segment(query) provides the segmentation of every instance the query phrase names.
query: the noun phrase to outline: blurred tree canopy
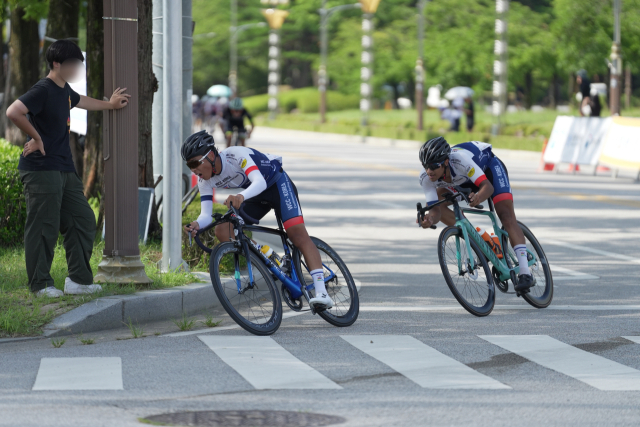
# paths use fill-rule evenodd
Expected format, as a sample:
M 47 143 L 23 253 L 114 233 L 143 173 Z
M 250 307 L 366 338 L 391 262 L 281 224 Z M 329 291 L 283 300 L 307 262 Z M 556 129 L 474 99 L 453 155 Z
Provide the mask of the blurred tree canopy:
M 612 0 L 511 0 L 508 15 L 509 71 L 508 69 L 509 92 L 521 91 L 524 96 L 524 104 L 551 103 L 568 99 L 568 82 L 579 68 L 583 68 L 604 82 L 608 81 L 607 59 L 610 54 L 613 29 Z M 440 84 L 445 88 L 460 85 L 472 86 L 478 94 L 489 94 L 492 88 L 496 13 L 494 0 L 430 0 L 425 9 L 426 25 L 424 51 L 427 86 Z M 374 84 L 377 98 L 383 98 L 388 95 L 413 97 L 415 63 L 417 56 L 417 0 L 382 0 L 374 19 Z M 201 95 L 213 84 L 226 84 L 229 64 L 229 43 L 230 9 L 229 0 L 193 0 L 194 17 L 197 22 L 194 46 L 194 92 Z M 286 8 L 290 13 L 281 30 L 283 83 L 296 88 L 315 85 L 319 59 L 319 13 L 322 0 L 292 0 Z M 328 69 L 331 88 L 346 93 L 358 93 L 360 80 L 361 10 L 354 9 L 339 12 L 333 15 L 329 24 L 329 46 Z M 241 95 L 265 93 L 267 86 L 267 28 L 254 28 L 242 33 L 238 40 L 239 70 L 239 91 Z M 640 67 L 640 0 L 624 0 L 622 8 L 622 50 L 624 63 L 631 65 L 634 75 Z M 265 21 L 259 11 L 263 7 L 258 0 L 238 0 L 238 25 Z M 355 0 L 328 0 L 327 7 L 351 3 Z

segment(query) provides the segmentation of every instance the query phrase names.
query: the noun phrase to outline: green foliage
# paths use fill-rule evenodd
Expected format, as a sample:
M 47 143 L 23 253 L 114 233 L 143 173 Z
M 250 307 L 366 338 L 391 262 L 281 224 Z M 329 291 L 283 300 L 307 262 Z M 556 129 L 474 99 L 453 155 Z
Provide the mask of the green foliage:
M 526 91 L 527 102 L 540 103 L 548 99 L 550 85 L 554 80 L 560 89 L 558 101 L 569 100 L 569 75 L 584 67 L 590 75 L 598 74 L 602 82 L 607 73 L 606 60 L 610 56 L 613 20 L 611 0 L 512 0 L 508 14 L 508 34 L 509 56 L 508 87 L 511 94 L 520 88 Z M 426 87 L 441 83 L 445 90 L 453 86 L 463 85 L 475 88 L 478 99 L 491 97 L 493 74 L 495 27 L 495 2 L 483 0 L 428 1 L 425 10 L 424 60 L 426 73 Z M 374 97 L 379 105 L 387 99 L 398 96 L 413 98 L 415 85 L 414 68 L 418 54 L 416 0 L 383 0 L 374 18 Z M 282 66 L 283 83 L 297 88 L 314 86 L 319 61 L 319 15 L 317 10 L 322 4 L 321 0 L 292 1 L 288 9 L 290 13 L 281 30 Z M 227 82 L 229 46 L 229 0 L 194 0 L 193 6 L 197 22 L 195 34 L 215 31 L 217 37 L 196 39 L 194 49 L 194 92 L 202 94 L 211 84 Z M 331 90 L 356 97 L 359 95 L 361 58 L 361 10 L 344 10 L 333 15 L 328 23 L 329 43 L 327 68 Z M 242 96 L 265 94 L 267 86 L 267 29 L 252 29 L 240 35 L 238 44 L 239 60 L 239 89 Z M 640 0 L 625 0 L 622 5 L 622 50 L 625 64 L 631 64 L 634 74 L 640 67 Z M 238 25 L 263 21 L 257 1 L 240 3 Z M 301 101 L 296 99 L 296 108 L 301 111 L 314 111 L 317 97 L 311 96 Z M 267 95 L 253 101 L 254 112 L 266 111 Z M 292 111 L 294 103 L 283 93 L 281 104 L 283 111 Z M 327 8 L 347 3 L 345 1 L 329 0 Z
M 11 145 L 5 139 L 0 139 L 0 246 L 14 246 L 23 242 L 26 219 L 26 203 L 22 185 L 17 167 L 21 151 L 19 147 Z
M 49 0 L 8 0 L 9 6 L 11 10 L 13 10 L 19 7 L 24 9 L 25 13 L 23 19 L 28 20 L 39 20 L 47 17 L 49 6 Z

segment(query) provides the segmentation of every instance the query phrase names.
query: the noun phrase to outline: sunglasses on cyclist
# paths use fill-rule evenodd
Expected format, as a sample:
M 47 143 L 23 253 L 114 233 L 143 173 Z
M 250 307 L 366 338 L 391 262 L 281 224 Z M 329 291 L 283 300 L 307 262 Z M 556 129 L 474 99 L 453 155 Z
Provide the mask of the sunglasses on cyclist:
M 201 165 L 205 160 L 207 157 L 210 152 L 211 154 L 211 150 L 209 150 L 201 159 L 197 160 L 189 160 L 186 164 L 189 169 L 195 169 Z
M 423 166 L 427 169 L 434 171 L 441 167 L 443 164 L 444 166 L 444 160 L 443 162 L 437 163 L 431 163 L 424 165 Z

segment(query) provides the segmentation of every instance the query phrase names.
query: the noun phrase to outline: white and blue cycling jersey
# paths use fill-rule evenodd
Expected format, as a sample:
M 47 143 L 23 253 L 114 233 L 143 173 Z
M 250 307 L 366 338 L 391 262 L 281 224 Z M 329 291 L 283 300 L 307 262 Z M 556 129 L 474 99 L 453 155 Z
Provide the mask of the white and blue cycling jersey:
M 495 204 L 503 200 L 513 200 L 507 169 L 500 159 L 494 155 L 490 144 L 476 141 L 461 143 L 451 148 L 449 159 L 449 167 L 452 183 L 446 182 L 443 177 L 433 183 L 423 169 L 419 179 L 427 201 L 428 206 L 438 201 L 437 188 L 444 188 L 455 194 L 454 186 L 465 187 L 477 191 L 481 182 L 488 179 L 493 185 L 494 191 L 491 197 Z
M 221 172 L 207 180 L 200 179 L 198 183 L 201 196 L 201 213 L 197 220 L 200 228 L 204 228 L 212 222 L 213 188 L 222 188 L 226 189 L 239 188 L 244 190 L 238 194 L 244 196 L 244 202 L 240 209 L 241 216 L 247 215 L 254 220 L 260 220 L 270 209 L 274 209 L 282 221 L 285 228 L 304 222 L 296 188 L 282 168 L 282 157 L 260 152 L 251 148 L 239 146 L 227 148 L 219 153 L 222 166 Z

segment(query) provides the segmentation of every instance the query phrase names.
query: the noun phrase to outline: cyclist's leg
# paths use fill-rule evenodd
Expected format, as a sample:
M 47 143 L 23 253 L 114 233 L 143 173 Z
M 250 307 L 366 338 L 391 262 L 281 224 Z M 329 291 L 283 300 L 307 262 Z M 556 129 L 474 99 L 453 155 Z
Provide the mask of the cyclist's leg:
M 233 133 L 232 131 L 227 130 L 226 132 L 225 130 L 226 143 L 226 147 L 229 147 L 230 145 Z
M 491 181 L 494 188 L 494 191 L 491 197 L 497 214 L 506 230 L 509 234 L 510 240 L 513 247 L 526 243 L 523 232 L 517 222 L 514 209 L 513 198 L 508 175 L 506 168 L 499 158 L 495 157 L 490 162 L 486 171 L 487 179 Z
M 326 290 L 326 286 L 324 280 L 324 271 L 319 251 L 311 239 L 306 229 L 298 197 L 297 189 L 284 171 L 276 184 L 280 198 L 279 205 L 275 206 L 277 215 L 279 215 L 289 238 L 296 248 L 298 248 L 303 255 L 310 274 L 312 276 L 315 289 L 315 297 L 310 299 L 309 304 L 313 306 L 320 305 L 330 308 L 334 305 Z
M 262 219 L 271 209 L 267 201 L 270 191 L 268 188 L 266 191 L 261 194 L 243 203 L 240 208 L 241 216 L 243 212 L 253 219 L 258 220 Z M 233 228 L 230 223 L 223 223 L 225 224 L 220 224 L 215 227 L 215 232 L 217 239 L 221 242 L 225 242 L 234 239 L 233 232 Z
M 518 282 L 515 286 L 516 291 L 525 291 L 534 284 L 528 264 L 528 260 L 525 237 L 517 221 L 514 209 L 513 199 L 506 166 L 495 156 L 489 164 L 486 173 L 487 177 L 492 183 L 494 187 L 494 192 L 491 197 L 497 214 L 504 227 L 509 234 L 510 241 L 513 248 L 518 259 L 519 269 L 519 277 Z
M 448 203 L 440 205 L 441 216 L 440 221 L 448 226 L 454 226 L 456 221 L 455 215 L 453 211 L 445 206 L 450 206 L 452 203 Z M 445 188 L 437 188 L 437 193 L 440 200 L 444 199 L 444 194 L 451 192 Z
M 245 146 L 246 134 L 246 130 L 240 130 L 238 133 L 238 142 L 240 146 Z

